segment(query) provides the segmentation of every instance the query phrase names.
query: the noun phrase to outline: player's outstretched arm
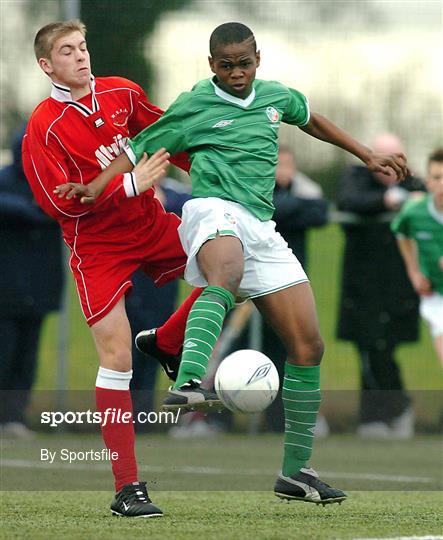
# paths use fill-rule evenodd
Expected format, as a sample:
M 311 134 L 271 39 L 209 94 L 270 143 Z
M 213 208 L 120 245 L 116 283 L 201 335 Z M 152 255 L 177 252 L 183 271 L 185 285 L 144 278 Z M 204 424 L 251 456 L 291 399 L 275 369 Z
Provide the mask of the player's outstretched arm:
M 131 172 L 131 176 L 130 180 L 133 185 L 134 194 L 138 194 L 142 193 L 151 187 L 157 181 L 163 178 L 169 165 L 168 159 L 170 156 L 163 147 L 157 151 L 149 159 L 145 153 L 134 169 L 132 163 L 124 152 L 118 157 L 91 182 L 87 184 L 74 183 L 70 182 L 57 186 L 54 191 L 60 197 L 66 197 L 66 199 L 70 199 L 74 197 L 79 197 L 82 204 L 91 204 L 95 202 L 103 192 L 112 179 L 118 175 Z
M 311 113 L 309 122 L 304 126 L 300 127 L 304 132 L 318 139 L 335 145 L 351 153 L 363 161 L 370 170 L 374 172 L 379 172 L 388 174 L 390 168 L 394 170 L 400 182 L 410 173 L 408 169 L 406 157 L 403 153 L 387 154 L 383 154 L 375 153 L 369 148 L 360 143 L 350 135 L 323 116 L 317 113 Z
M 71 182 L 64 183 L 56 186 L 54 193 L 58 194 L 59 198 L 71 199 L 75 197 L 81 197 L 81 203 L 93 203 L 105 189 L 111 180 L 117 175 L 132 171 L 133 165 L 124 152 L 112 161 L 110 165 L 99 174 L 94 180 L 87 184 L 83 184 Z

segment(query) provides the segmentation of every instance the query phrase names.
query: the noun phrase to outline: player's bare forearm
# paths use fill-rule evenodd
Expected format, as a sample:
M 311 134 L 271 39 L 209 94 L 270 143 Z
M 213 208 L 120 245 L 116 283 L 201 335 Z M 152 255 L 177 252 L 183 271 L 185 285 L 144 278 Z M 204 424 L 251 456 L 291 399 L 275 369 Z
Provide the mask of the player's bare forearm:
M 82 184 L 73 182 L 69 182 L 56 186 L 54 192 L 60 198 L 72 199 L 78 197 L 82 203 L 93 204 L 101 194 L 112 179 L 116 176 L 124 173 L 129 172 L 133 169 L 133 165 L 125 153 L 122 153 L 105 169 L 93 180 L 87 184 Z
M 161 148 L 148 158 L 145 152 L 134 168 L 126 154 L 122 154 L 117 158 L 103 171 L 94 180 L 87 184 L 83 184 L 70 182 L 56 186 L 54 193 L 58 194 L 59 198 L 65 197 L 67 200 L 79 196 L 81 204 L 93 204 L 104 191 L 112 179 L 117 177 L 122 174 L 132 171 L 130 180 L 131 188 L 134 192 L 131 196 L 140 194 L 151 188 L 156 182 L 165 176 L 169 162 L 170 154 L 166 152 L 165 148 Z
M 398 247 L 404 261 L 408 274 L 419 271 L 416 246 L 414 240 L 408 238 L 396 237 Z
M 92 197 L 97 198 L 101 194 L 112 179 L 117 175 L 132 171 L 134 166 L 127 156 L 125 152 L 124 152 L 112 161 L 110 165 L 99 174 L 93 181 L 88 184 L 88 188 L 90 191 Z
M 418 295 L 427 296 L 432 293 L 432 287 L 428 278 L 422 274 L 419 266 L 417 248 L 415 241 L 413 239 L 397 237 L 397 243 L 405 264 L 408 276 L 415 291 Z
M 304 132 L 320 140 L 330 143 L 343 149 L 351 153 L 360 159 L 365 163 L 369 163 L 372 153 L 372 151 L 367 147 L 361 144 L 353 138 L 347 133 L 325 117 L 317 113 L 311 113 L 308 124 L 299 128 Z
M 339 147 L 353 154 L 366 164 L 371 171 L 376 172 L 388 173 L 390 168 L 394 170 L 399 180 L 403 180 L 409 173 L 406 163 L 406 157 L 400 153 L 390 155 L 374 153 L 371 149 L 357 141 L 348 133 L 320 114 L 312 112 L 308 124 L 299 128 L 304 132 L 318 139 L 329 143 Z

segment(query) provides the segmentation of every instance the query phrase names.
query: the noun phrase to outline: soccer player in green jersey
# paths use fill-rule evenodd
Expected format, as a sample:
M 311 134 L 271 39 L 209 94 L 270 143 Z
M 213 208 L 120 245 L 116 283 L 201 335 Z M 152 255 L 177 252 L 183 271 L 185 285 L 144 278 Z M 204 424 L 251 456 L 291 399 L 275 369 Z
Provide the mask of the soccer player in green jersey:
M 308 464 L 312 452 L 313 432 L 320 403 L 320 363 L 324 348 L 318 325 L 314 298 L 305 272 L 285 241 L 275 230 L 272 199 L 278 150 L 278 132 L 281 121 L 297 126 L 307 134 L 345 149 L 360 158 L 373 172 L 387 172 L 392 168 L 400 181 L 407 175 L 406 157 L 401 153 L 392 155 L 376 154 L 319 114 L 310 112 L 307 100 L 301 93 L 278 82 L 254 79 L 260 58 L 252 31 L 240 23 L 226 23 L 216 28 L 211 35 L 209 65 L 215 77 L 199 82 L 191 91 L 181 94 L 160 119 L 130 142 L 125 156 L 120 156 L 89 186 L 63 186 L 61 196 L 68 188 L 68 197 L 77 195 L 97 197 L 111 177 L 121 171 L 128 171 L 138 162 L 134 183 L 134 195 L 152 187 L 152 176 L 143 173 L 144 153 L 150 154 L 164 146 L 170 154 L 187 149 L 190 157 L 193 200 L 185 204 L 179 231 L 188 259 L 185 277 L 190 284 L 204 286 L 205 290 L 193 307 L 188 318 L 182 358 L 176 382 L 163 402 L 168 409 L 199 407 L 214 399 L 214 395 L 200 388 L 207 364 L 227 313 L 233 308 L 235 295 L 252 299 L 266 320 L 281 338 L 288 352 L 283 388 L 285 415 L 285 433 L 283 467 L 275 486 L 275 493 L 280 497 L 324 504 L 343 501 L 346 495 L 322 482 Z
M 428 166 L 426 183 L 429 194 L 420 200 L 412 200 L 406 204 L 391 225 L 392 230 L 396 236 L 400 251 L 403 257 L 410 280 L 415 290 L 420 297 L 420 312 L 423 318 L 428 322 L 438 357 L 443 368 L 443 147 L 430 154 L 428 161 Z

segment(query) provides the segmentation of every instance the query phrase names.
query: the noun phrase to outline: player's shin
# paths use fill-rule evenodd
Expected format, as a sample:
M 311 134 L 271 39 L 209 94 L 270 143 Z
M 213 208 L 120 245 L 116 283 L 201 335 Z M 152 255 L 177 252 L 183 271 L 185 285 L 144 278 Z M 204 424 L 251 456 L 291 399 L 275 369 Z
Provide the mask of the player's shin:
M 189 313 L 194 303 L 202 293 L 203 289 L 199 288 L 193 291 L 165 323 L 165 324 L 157 329 L 156 339 L 157 345 L 161 351 L 173 355 L 179 355 L 183 344 L 186 325 Z
M 115 457 L 111 462 L 115 481 L 115 488 L 118 492 L 125 485 L 137 481 L 137 467 L 134 446 L 135 438 L 132 411 L 132 403 L 129 386 L 132 375 L 132 370 L 128 372 L 121 372 L 99 367 L 96 383 L 96 403 L 97 411 L 101 413 L 101 427 L 103 439 L 106 446 Z
M 221 332 L 224 319 L 228 312 L 234 307 L 235 299 L 231 292 L 222 287 L 214 286 L 207 286 L 200 297 L 196 300 L 190 311 L 186 327 L 182 358 L 178 375 L 174 388 L 178 388 L 185 383 L 191 380 L 201 381 L 206 371 L 209 360 L 216 342 Z
M 290 476 L 297 473 L 302 468 L 306 466 L 311 456 L 314 436 L 314 429 L 321 399 L 320 388 L 320 366 L 297 366 L 286 362 L 282 393 L 285 416 L 285 428 L 284 457 L 282 471 L 284 476 Z

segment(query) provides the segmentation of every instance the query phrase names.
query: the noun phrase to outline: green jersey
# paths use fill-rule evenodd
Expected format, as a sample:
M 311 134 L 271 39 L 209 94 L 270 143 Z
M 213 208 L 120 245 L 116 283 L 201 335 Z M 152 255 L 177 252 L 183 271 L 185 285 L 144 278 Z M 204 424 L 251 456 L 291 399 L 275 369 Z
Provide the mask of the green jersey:
M 263 222 L 273 216 L 273 194 L 278 153 L 278 130 L 281 122 L 302 126 L 309 122 L 309 107 L 306 99 L 301 93 L 278 82 L 254 80 L 252 93 L 245 100 L 223 92 L 210 78 L 196 84 L 192 90 L 181 94 L 160 119 L 133 138 L 125 151 L 133 162 L 138 161 L 144 152 L 151 154 L 163 146 L 172 154 L 182 151 L 190 153 L 192 193 L 195 197 L 216 197 L 236 202 L 242 205 Z
M 430 280 L 433 290 L 443 295 L 443 268 L 440 266 L 443 262 L 443 213 L 438 211 L 435 206 L 431 195 L 427 195 L 426 197 L 418 201 L 412 201 L 406 204 L 391 224 L 391 228 L 394 234 L 398 236 L 414 239 L 417 245 L 420 269 L 423 274 Z

